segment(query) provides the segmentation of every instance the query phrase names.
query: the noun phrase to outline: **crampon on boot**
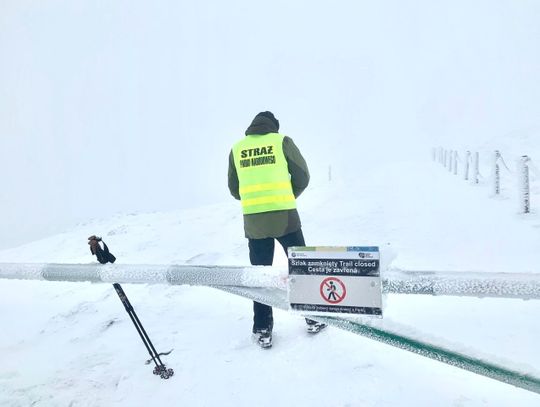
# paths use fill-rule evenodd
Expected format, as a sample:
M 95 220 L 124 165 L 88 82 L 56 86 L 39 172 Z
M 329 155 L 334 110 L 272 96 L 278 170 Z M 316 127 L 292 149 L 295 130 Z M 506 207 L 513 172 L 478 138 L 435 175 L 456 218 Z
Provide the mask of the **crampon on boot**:
M 307 326 L 307 332 L 313 334 L 319 333 L 322 330 L 327 327 L 327 325 L 323 323 L 317 322 L 313 323 L 308 323 Z
M 272 347 L 272 333 L 270 330 L 266 329 L 260 329 L 262 330 L 257 330 L 255 334 L 256 336 L 258 345 L 262 348 L 268 348 Z

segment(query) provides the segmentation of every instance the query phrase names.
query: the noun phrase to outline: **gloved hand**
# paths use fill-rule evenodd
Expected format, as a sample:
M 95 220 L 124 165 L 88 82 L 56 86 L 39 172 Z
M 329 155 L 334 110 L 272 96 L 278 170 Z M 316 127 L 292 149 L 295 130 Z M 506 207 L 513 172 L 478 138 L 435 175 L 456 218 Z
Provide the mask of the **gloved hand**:
M 95 255 L 98 253 L 98 249 L 102 249 L 101 248 L 99 245 L 100 240 L 101 242 L 101 238 L 94 235 L 93 235 L 88 238 L 89 242 L 87 243 L 90 245 L 90 249 L 92 254 Z

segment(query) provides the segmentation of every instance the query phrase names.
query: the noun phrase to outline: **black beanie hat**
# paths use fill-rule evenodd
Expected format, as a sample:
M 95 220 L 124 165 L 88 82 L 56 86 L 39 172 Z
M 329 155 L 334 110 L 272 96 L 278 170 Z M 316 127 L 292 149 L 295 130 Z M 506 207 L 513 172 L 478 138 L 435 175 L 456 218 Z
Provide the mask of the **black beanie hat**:
M 279 128 L 279 122 L 275 117 L 273 113 L 269 111 L 265 111 L 257 114 L 256 117 L 262 116 L 267 118 L 271 120 L 275 125 L 277 129 L 278 132 Z

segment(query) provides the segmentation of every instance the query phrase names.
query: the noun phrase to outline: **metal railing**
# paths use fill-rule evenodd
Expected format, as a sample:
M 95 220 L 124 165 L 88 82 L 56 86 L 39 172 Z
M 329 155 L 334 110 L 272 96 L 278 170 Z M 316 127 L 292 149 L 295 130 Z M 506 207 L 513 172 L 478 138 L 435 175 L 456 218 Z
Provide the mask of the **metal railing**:
M 499 150 L 495 150 L 492 157 L 490 182 L 491 184 L 492 196 L 496 197 L 501 195 L 502 186 L 501 183 L 501 165 L 510 175 L 518 177 L 518 184 L 520 212 L 526 214 L 531 213 L 530 173 L 530 169 L 537 171 L 530 157 L 526 155 L 521 156 L 519 160 L 519 171 L 514 171 L 510 169 Z M 465 153 L 463 161 L 456 150 L 447 150 L 440 147 L 438 150 L 434 148 L 432 151 L 432 159 L 440 164 L 451 173 L 458 175 L 459 162 L 463 167 L 463 180 L 470 181 L 474 184 L 479 184 L 479 179 L 483 178 L 479 170 L 480 164 L 480 156 L 479 152 L 472 153 L 468 149 Z

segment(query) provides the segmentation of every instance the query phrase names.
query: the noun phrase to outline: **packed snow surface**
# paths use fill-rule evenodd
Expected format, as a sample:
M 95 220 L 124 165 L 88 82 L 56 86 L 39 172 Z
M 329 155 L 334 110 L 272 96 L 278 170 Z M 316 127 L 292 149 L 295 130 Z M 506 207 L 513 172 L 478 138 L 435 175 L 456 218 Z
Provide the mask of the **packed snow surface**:
M 152 367 L 145 365 L 146 351 L 110 284 L 0 280 L 0 357 L 0 406 L 134 406 L 157 405 L 227 406 L 438 406 L 540 406 L 540 395 L 454 368 L 332 327 L 315 336 L 308 336 L 301 317 L 275 309 L 274 348 L 262 351 L 251 339 L 251 301 L 209 287 L 127 284 L 123 287 L 158 351 L 175 350 L 163 359 L 177 374 L 166 382 L 152 375 Z M 379 166 L 376 161 L 358 165 L 358 174 L 345 174 L 335 170 L 332 181 L 316 180 L 298 200 L 307 245 L 377 245 L 392 255 L 391 270 L 536 273 L 540 263 L 539 212 L 521 215 L 509 187 L 500 198 L 491 198 L 488 177 L 475 187 L 430 160 L 428 151 L 424 157 Z M 57 236 L 0 252 L 0 263 L 92 263 L 86 238 L 94 233 L 102 236 L 120 263 L 139 264 L 249 265 L 247 243 L 243 236 L 241 208 L 232 198 L 222 197 L 219 204 L 169 213 L 122 214 L 108 219 L 95 219 Z M 538 376 L 540 369 L 540 329 L 537 324 L 540 307 L 538 300 L 390 295 L 385 296 L 384 317 L 406 332 L 440 342 Z M 277 247 L 275 264 L 284 267 L 287 258 Z M 540 207 L 538 189 L 532 195 L 533 208 Z

